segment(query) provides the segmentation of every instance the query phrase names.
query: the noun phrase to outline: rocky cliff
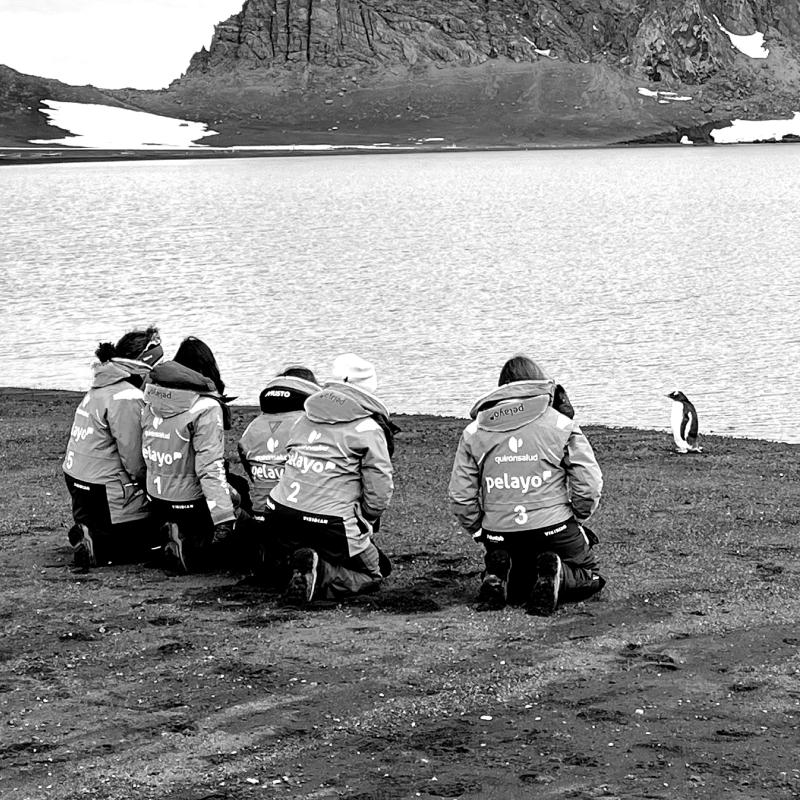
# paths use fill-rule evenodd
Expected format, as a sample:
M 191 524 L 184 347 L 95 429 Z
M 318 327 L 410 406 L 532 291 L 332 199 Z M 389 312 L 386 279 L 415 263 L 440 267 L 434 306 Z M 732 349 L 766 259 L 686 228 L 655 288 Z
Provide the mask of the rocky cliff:
M 195 54 L 185 76 L 257 73 L 276 68 L 294 69 L 320 65 L 344 70 L 442 64 L 470 67 L 494 58 L 535 64 L 543 58 L 558 58 L 569 62 L 604 63 L 651 82 L 676 81 L 694 84 L 745 65 L 722 28 L 738 35 L 766 32 L 770 45 L 792 50 L 800 35 L 800 4 L 793 0 L 677 0 L 669 3 L 662 0 L 562 0 L 558 2 L 523 0 L 246 0 L 241 12 L 218 25 L 210 47 Z
M 106 94 L 132 107 L 203 120 L 220 132 L 215 144 L 259 144 L 312 141 L 406 141 L 430 136 L 469 145 L 599 144 L 637 140 L 678 140 L 685 132 L 702 139 L 705 131 L 735 117 L 762 118 L 786 116 L 800 109 L 800 3 L 793 0 L 382 0 L 245 0 L 240 12 L 219 23 L 209 46 L 196 53 L 183 76 L 162 92 L 117 91 Z M 764 52 L 754 54 L 743 51 L 757 33 L 763 35 Z

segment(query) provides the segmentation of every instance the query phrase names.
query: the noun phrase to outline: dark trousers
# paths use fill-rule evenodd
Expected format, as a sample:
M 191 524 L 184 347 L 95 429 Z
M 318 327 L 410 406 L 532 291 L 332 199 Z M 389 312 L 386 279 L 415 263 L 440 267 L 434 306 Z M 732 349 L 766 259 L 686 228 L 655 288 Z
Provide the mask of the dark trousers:
M 246 526 L 237 542 L 237 546 L 243 548 L 250 554 L 253 573 L 259 584 L 265 587 L 276 589 L 285 589 L 292 575 L 291 564 L 292 551 L 285 546 L 276 533 L 276 522 L 270 510 L 254 509 L 251 519 Z
M 74 479 L 65 473 L 65 480 L 72 499 L 72 513 L 75 523 L 86 525 L 89 529 L 94 546 L 95 556 L 98 564 L 117 563 L 140 563 L 152 557 L 152 548 L 158 547 L 158 525 L 154 518 L 139 520 L 116 524 L 112 523 L 106 488 L 104 484 L 92 484 Z
M 149 497 L 155 515 L 161 526 L 167 523 L 177 524 L 183 543 L 184 556 L 191 572 L 208 572 L 215 567 L 214 558 L 211 552 L 211 544 L 214 533 L 214 524 L 206 500 L 202 497 L 187 501 L 171 501 Z M 168 540 L 166 533 L 162 533 L 161 544 L 166 544 Z
M 484 530 L 479 540 L 485 545 L 487 563 L 492 553 L 502 549 L 510 556 L 511 568 L 508 578 L 507 593 L 509 603 L 526 603 L 536 579 L 536 561 L 543 552 L 554 552 L 561 558 L 563 570 L 559 601 L 577 601 L 585 599 L 600 590 L 605 584 L 605 580 L 599 573 L 596 558 L 589 539 L 583 529 L 573 518 L 560 524 L 539 529 L 501 533 Z
M 337 599 L 357 594 L 374 591 L 379 587 L 388 571 L 382 571 L 380 553 L 373 543 L 360 554 L 351 557 L 344 522 L 341 518 L 309 513 L 289 508 L 270 501 L 274 507 L 271 511 L 270 520 L 277 541 L 287 552 L 292 553 L 301 548 L 310 548 L 316 551 L 320 559 L 317 582 L 317 596 L 329 599 Z

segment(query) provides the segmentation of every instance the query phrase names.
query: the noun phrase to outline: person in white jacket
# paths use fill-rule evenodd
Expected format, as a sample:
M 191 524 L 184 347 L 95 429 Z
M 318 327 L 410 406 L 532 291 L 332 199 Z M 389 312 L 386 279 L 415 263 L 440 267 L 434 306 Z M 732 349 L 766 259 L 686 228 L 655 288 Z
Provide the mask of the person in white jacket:
M 286 591 L 286 602 L 298 605 L 310 602 L 314 596 L 335 599 L 377 589 L 391 568 L 373 542 L 379 519 L 388 507 L 393 493 L 393 470 L 384 426 L 388 421 L 388 411 L 375 394 L 377 383 L 374 367 L 354 354 L 347 354 L 334 361 L 334 378 L 304 402 L 305 412 L 291 429 L 287 443 L 288 455 L 283 474 L 267 501 L 275 534 L 287 550 L 293 553 L 292 576 Z
M 234 532 L 237 496 L 229 486 L 224 457 L 226 421 L 230 415 L 225 390 L 213 352 L 205 343 L 195 337 L 186 337 L 173 360 L 164 362 L 152 371 L 144 396 L 142 451 L 147 467 L 146 488 L 154 511 L 165 524 L 168 539 L 163 552 L 178 572 L 206 571 L 220 565 L 225 547 L 212 550 L 211 545 L 225 542 Z
M 287 448 L 288 438 L 294 425 L 304 414 L 304 402 L 321 388 L 312 371 L 306 367 L 294 366 L 286 369 L 268 382 L 259 397 L 261 412 L 246 428 L 237 446 L 242 465 L 251 482 L 252 522 L 236 543 L 246 559 L 249 554 L 250 567 L 261 584 L 273 586 L 286 586 L 291 553 L 286 552 L 275 535 L 268 503 L 271 490 L 276 487 L 284 471 L 289 452 Z
M 507 603 L 526 603 L 529 614 L 552 615 L 560 601 L 584 599 L 600 590 L 606 582 L 599 572 L 592 547 L 595 535 L 584 525 L 598 507 L 602 489 L 602 474 L 589 442 L 573 419 L 552 407 L 556 384 L 527 356 L 516 356 L 504 364 L 498 387 L 479 399 L 470 411 L 472 422 L 465 428 L 457 449 L 449 486 L 450 506 L 462 527 L 486 548 L 484 577 L 479 595 L 480 609 L 502 609 Z
M 62 467 L 71 498 L 74 523 L 67 535 L 73 548 L 76 567 L 84 569 L 101 564 L 146 560 L 157 538 L 153 514 L 145 493 L 145 464 L 142 454 L 141 413 L 144 405 L 142 382 L 163 355 L 157 328 L 128 332 L 115 344 L 106 341 L 97 347 L 91 387 L 76 410 Z

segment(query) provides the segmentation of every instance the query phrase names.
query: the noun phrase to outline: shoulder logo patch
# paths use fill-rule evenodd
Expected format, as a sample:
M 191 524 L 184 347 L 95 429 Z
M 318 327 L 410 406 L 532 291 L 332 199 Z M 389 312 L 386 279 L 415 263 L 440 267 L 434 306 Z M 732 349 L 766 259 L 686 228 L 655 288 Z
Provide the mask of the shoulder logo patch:
M 272 454 L 279 445 L 279 441 L 270 437 L 267 442 L 267 448 Z
M 523 444 L 523 440 L 520 438 L 515 438 L 513 435 L 508 442 L 509 447 L 513 453 L 517 453 L 519 449 Z

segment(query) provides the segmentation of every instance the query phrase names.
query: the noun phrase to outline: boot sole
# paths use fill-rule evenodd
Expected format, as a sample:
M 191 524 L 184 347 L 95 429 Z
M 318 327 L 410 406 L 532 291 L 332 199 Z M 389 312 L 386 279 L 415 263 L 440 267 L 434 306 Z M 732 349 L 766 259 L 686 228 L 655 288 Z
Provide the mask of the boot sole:
M 178 526 L 174 523 L 169 523 L 169 542 L 165 548 L 165 552 L 169 560 L 181 567 L 177 570 L 187 574 L 189 571 L 186 564 L 182 539 L 181 539 Z
M 74 559 L 76 567 L 86 570 L 97 565 L 92 539 L 88 529 L 85 525 L 80 525 L 81 538 L 74 546 Z
M 311 603 L 316 586 L 316 575 L 319 559 L 315 551 L 305 548 L 296 552 L 293 558 L 293 574 L 285 593 L 284 600 L 286 604 L 299 606 Z
M 502 581 L 496 576 L 487 576 L 482 583 L 479 591 L 477 611 L 499 610 L 503 609 L 507 603 L 507 598 L 505 588 Z
M 540 572 L 531 594 L 527 607 L 527 612 L 532 615 L 543 616 L 552 616 L 557 608 L 561 579 L 561 561 L 555 554 L 545 554 L 540 559 L 539 568 Z

